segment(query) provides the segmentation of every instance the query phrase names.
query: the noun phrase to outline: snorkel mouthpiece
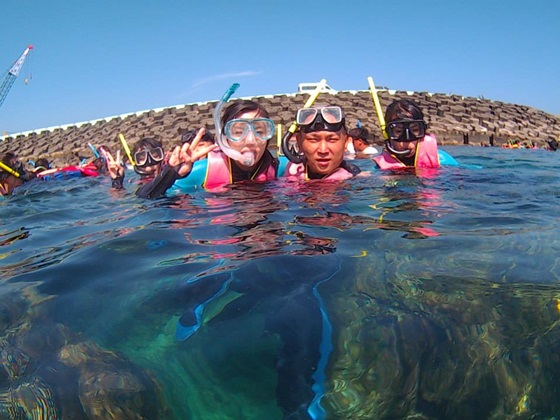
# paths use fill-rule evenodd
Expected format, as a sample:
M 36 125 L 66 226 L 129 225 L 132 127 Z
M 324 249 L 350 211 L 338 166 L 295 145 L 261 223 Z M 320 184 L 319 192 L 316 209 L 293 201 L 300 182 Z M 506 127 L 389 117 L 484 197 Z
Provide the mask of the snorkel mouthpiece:
M 213 114 L 213 118 L 216 131 L 216 141 L 223 153 L 232 159 L 239 162 L 245 166 L 253 166 L 255 162 L 253 154 L 249 152 L 241 153 L 230 147 L 228 143 L 227 138 L 223 132 L 220 119 L 221 110 L 224 105 L 236 91 L 240 85 L 239 83 L 233 83 L 230 87 L 224 94 L 214 110 Z
M 391 142 L 390 140 L 386 140 L 385 143 L 386 148 L 394 155 L 402 157 L 408 155 L 410 152 L 409 148 L 402 151 L 399 151 L 395 149 L 391 146 Z

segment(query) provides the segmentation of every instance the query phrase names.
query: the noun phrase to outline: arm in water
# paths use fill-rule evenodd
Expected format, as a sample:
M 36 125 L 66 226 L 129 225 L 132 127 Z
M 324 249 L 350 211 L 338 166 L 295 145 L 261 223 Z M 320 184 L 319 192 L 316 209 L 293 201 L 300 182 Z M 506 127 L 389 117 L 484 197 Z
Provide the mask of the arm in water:
M 192 143 L 186 143 L 181 146 L 176 146 L 170 157 L 168 164 L 165 165 L 160 173 L 150 182 L 139 188 L 136 193 L 137 197 L 154 199 L 163 197 L 167 191 L 177 179 L 183 178 L 189 175 L 192 169 L 193 164 L 218 146 L 211 145 L 197 149 L 198 143 L 204 134 L 205 129 L 201 128 Z

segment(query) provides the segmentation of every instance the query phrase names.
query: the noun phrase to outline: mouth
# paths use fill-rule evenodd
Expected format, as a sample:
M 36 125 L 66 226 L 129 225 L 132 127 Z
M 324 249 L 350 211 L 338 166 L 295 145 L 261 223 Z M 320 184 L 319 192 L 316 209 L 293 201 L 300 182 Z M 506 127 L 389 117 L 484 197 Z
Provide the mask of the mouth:
M 330 159 L 318 159 L 316 162 L 318 167 L 323 169 L 327 168 L 330 164 Z

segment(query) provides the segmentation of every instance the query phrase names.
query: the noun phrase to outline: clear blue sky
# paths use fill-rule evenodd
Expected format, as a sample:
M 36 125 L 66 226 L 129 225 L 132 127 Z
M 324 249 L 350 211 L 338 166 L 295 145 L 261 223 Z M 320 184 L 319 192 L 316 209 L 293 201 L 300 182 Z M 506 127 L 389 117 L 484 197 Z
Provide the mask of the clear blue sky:
M 378 86 L 384 85 L 392 89 L 451 93 L 531 106 L 553 114 L 560 114 L 560 0 L 385 1 L 251 0 L 96 0 L 90 1 L 62 0 L 4 0 L 2 4 L 2 35 L 0 39 L 0 68 L 7 71 L 29 43 L 35 47 L 0 110 L 0 132 L 12 133 L 84 121 L 154 108 L 218 99 L 232 82 L 240 82 L 237 97 L 296 92 L 299 82 L 314 82 L 324 78 L 337 90 L 367 90 L 367 76 L 372 76 Z

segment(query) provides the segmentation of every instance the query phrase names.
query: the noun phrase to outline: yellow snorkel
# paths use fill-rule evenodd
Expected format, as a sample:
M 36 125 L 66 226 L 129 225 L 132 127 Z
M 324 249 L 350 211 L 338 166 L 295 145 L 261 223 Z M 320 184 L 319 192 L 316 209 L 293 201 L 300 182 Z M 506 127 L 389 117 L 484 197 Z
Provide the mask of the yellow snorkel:
M 382 133 L 383 138 L 388 141 L 389 137 L 385 129 L 386 125 L 383 113 L 377 92 L 372 76 L 367 78 L 369 85 L 370 91 L 380 126 Z
M 136 165 L 134 160 L 132 157 L 130 149 L 126 140 L 123 134 L 119 133 L 119 135 L 118 136 L 124 149 L 126 154 L 129 159 L 130 163 L 134 166 Z
M 291 162 L 295 163 L 299 163 L 303 162 L 303 157 L 296 151 L 294 147 L 290 147 L 289 141 L 297 129 L 299 125 L 294 121 L 290 126 L 287 131 L 282 140 L 281 145 L 281 151 Z M 310 108 L 326 85 L 327 82 L 326 79 L 322 79 L 317 86 L 304 105 L 304 108 Z
M 283 128 L 282 124 L 278 124 L 276 128 L 277 138 L 277 157 L 283 155 L 281 148 L 282 140 L 282 134 Z
M 0 160 L 0 168 L 1 168 L 5 171 L 18 178 L 20 178 L 20 174 L 2 162 Z

